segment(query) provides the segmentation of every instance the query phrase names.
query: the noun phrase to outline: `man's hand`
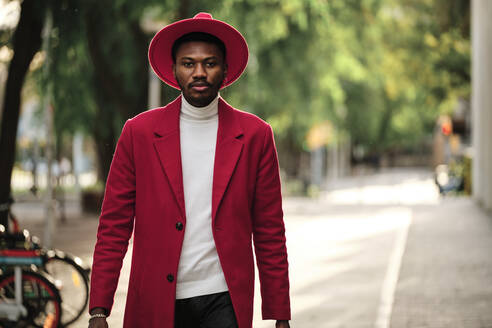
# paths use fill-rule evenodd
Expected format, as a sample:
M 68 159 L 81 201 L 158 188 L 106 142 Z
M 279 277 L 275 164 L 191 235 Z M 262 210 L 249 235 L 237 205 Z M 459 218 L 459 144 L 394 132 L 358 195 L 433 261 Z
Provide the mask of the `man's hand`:
M 88 328 L 107 328 L 109 327 L 106 321 L 106 318 L 94 318 L 89 320 L 89 324 Z
M 96 317 L 89 320 L 89 324 L 88 328 L 107 328 L 109 327 L 106 321 L 106 318 L 100 318 Z M 107 314 L 107 311 L 103 308 L 94 308 L 90 313 L 92 314 L 90 315 L 99 314 Z
M 278 320 L 277 319 L 275 328 L 290 328 L 289 321 L 287 320 Z

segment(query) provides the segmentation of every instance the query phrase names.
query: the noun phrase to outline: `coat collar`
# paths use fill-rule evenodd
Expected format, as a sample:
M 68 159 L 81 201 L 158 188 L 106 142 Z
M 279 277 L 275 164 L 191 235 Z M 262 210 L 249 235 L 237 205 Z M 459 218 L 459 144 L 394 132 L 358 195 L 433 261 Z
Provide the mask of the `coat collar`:
M 179 132 L 179 117 L 181 105 L 181 95 L 162 108 L 156 110 L 160 111 L 157 119 L 153 128 L 154 136 L 158 138 L 163 137 L 167 135 Z
M 243 144 L 241 137 L 244 133 L 234 109 L 221 98 L 219 98 L 218 111 L 218 125 L 217 140 L 214 164 L 212 194 L 212 220 L 215 221 L 215 217 L 224 194 L 233 173 L 242 150 Z M 153 129 L 154 137 L 154 147 L 156 151 L 163 170 L 171 186 L 177 203 L 181 211 L 183 218 L 185 218 L 185 208 L 180 147 L 179 118 L 181 106 L 181 95 L 173 101 L 163 108 L 159 110 L 160 114 Z
M 157 137 L 164 137 L 165 135 L 179 132 L 179 118 L 181 106 L 181 95 L 160 110 L 160 114 L 153 129 L 154 135 Z M 243 134 L 243 130 L 235 114 L 235 109 L 226 102 L 223 98 L 219 97 L 218 112 L 219 121 L 218 134 L 217 138 L 218 142 L 229 137 L 238 137 Z

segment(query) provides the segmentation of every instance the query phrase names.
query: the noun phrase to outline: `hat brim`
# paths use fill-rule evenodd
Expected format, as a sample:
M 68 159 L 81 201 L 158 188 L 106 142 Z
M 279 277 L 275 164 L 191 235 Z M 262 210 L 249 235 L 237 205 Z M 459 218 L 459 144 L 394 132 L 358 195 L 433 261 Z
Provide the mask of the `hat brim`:
M 219 20 L 211 19 L 191 18 L 176 22 L 165 27 L 156 33 L 150 44 L 148 56 L 152 68 L 157 76 L 165 83 L 177 89 L 180 89 L 173 72 L 172 46 L 179 37 L 192 32 L 202 32 L 212 34 L 224 42 L 226 49 L 227 76 L 221 88 L 227 87 L 239 78 L 247 65 L 248 59 L 248 46 L 243 36 L 232 26 Z

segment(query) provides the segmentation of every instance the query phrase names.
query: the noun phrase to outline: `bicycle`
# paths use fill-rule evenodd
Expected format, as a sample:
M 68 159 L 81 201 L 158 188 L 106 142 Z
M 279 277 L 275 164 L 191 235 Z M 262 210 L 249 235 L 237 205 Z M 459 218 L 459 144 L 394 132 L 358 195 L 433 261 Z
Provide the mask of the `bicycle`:
M 85 311 L 88 303 L 90 278 L 90 268 L 79 258 L 63 251 L 55 249 L 46 249 L 42 247 L 37 237 L 31 236 L 27 230 L 21 230 L 17 219 L 10 209 L 13 200 L 11 199 L 7 208 L 9 220 L 12 224 L 12 230 L 11 234 L 19 236 L 17 241 L 17 245 L 10 245 L 10 248 L 23 247 L 31 248 L 39 251 L 41 263 L 34 267 L 51 277 L 55 286 L 56 286 L 63 301 L 62 303 L 63 311 L 61 322 L 62 326 L 68 326 L 78 320 Z
M 5 272 L 0 276 L 0 322 L 3 328 L 18 327 L 54 328 L 61 327 L 62 303 L 60 295 L 57 288 L 49 278 L 42 274 L 34 271 L 24 270 L 21 268 L 41 264 L 41 260 L 39 252 L 31 250 L 14 249 L 16 250 L 0 250 L 0 264 L 13 269 Z
M 62 325 L 67 326 L 78 320 L 85 311 L 89 300 L 90 268 L 85 268 L 81 259 L 59 250 L 48 250 L 44 255 L 44 262 L 40 268 L 54 278 L 55 284 L 59 290 L 63 300 L 62 307 L 63 305 Z

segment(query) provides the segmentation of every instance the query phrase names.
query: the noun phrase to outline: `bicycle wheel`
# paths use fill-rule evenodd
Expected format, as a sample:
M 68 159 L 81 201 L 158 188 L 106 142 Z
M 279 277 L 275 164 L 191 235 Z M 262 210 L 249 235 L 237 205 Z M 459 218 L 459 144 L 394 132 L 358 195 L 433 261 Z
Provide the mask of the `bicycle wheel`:
M 27 316 L 20 319 L 14 326 L 19 327 L 56 328 L 61 326 L 60 322 L 62 309 L 61 308 L 61 299 L 57 289 L 54 284 L 49 281 L 46 277 L 38 273 L 30 271 L 22 271 L 22 303 L 27 311 Z M 11 303 L 15 302 L 15 276 L 13 272 L 10 272 L 0 278 L 0 302 Z M 8 326 L 8 322 L 4 325 Z
M 88 303 L 89 293 L 89 276 L 87 271 L 78 264 L 76 259 L 67 254 L 59 252 L 48 252 L 43 269 L 53 278 L 63 301 L 62 303 L 63 313 L 61 319 L 62 326 L 67 326 L 77 320 L 84 313 Z

